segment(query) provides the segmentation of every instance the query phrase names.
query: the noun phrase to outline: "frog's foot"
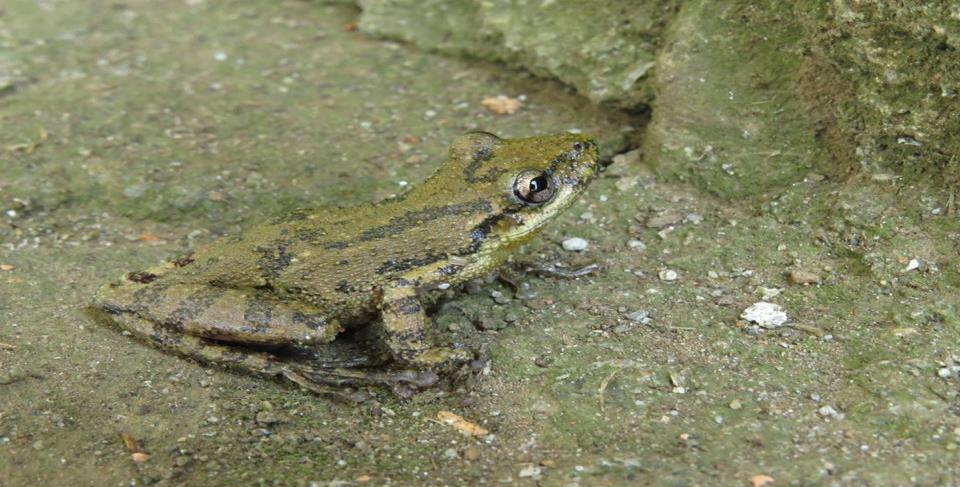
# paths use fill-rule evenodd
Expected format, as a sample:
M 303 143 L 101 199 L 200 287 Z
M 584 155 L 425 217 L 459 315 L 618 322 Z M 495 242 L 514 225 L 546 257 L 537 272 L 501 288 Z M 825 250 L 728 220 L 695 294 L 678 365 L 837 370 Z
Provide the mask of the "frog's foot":
M 472 355 L 467 351 L 462 349 L 443 347 L 434 347 L 419 351 L 408 353 L 404 358 L 406 362 L 420 369 L 435 370 L 449 370 L 455 368 L 472 360 Z
M 398 396 L 406 398 L 420 391 L 436 385 L 439 381 L 439 376 L 432 371 L 416 372 L 408 370 L 398 371 L 385 371 L 358 369 L 321 369 L 298 366 L 284 367 L 282 372 L 285 377 L 306 389 L 321 394 L 328 394 L 332 391 L 343 395 L 342 388 L 349 387 L 378 386 L 391 388 Z M 365 398 L 365 394 L 361 392 L 347 395 L 349 399 L 359 402 Z

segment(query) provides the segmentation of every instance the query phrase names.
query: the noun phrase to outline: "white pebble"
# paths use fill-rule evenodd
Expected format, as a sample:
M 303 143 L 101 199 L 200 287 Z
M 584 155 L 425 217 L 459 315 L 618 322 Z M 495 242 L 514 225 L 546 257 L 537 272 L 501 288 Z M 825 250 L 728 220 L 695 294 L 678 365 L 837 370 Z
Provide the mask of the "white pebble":
M 588 241 L 582 238 L 577 237 L 574 237 L 566 239 L 561 243 L 564 250 L 571 251 L 581 251 L 586 250 L 589 244 Z
M 679 277 L 676 271 L 670 269 L 666 269 L 659 272 L 658 277 L 663 281 L 674 281 Z
M 541 467 L 533 465 L 529 465 L 521 469 L 517 475 L 521 478 L 528 478 L 539 479 L 541 476 Z
M 740 314 L 743 319 L 757 324 L 766 328 L 776 328 L 781 326 L 788 321 L 788 316 L 781 306 L 768 302 L 762 301 L 753 304 Z
M 906 268 L 905 267 L 904 272 L 907 272 L 918 269 L 920 266 L 920 261 L 917 259 L 911 259 L 908 264 Z
M 630 249 L 634 249 L 640 251 L 644 251 L 647 247 L 645 243 L 639 240 L 635 239 L 631 239 L 626 243 Z
M 835 408 L 829 405 L 825 405 L 818 409 L 818 413 L 821 417 L 837 419 L 838 420 L 843 419 L 844 415 L 836 410 Z

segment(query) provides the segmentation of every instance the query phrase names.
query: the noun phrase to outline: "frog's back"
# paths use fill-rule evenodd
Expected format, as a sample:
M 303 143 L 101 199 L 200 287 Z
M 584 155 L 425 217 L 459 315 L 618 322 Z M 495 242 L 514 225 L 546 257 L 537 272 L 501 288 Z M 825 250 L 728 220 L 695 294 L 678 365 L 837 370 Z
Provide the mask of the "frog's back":
M 278 291 L 301 295 L 321 307 L 349 304 L 364 307 L 387 282 L 416 269 L 446 260 L 451 256 L 468 254 L 475 242 L 477 226 L 491 210 L 489 202 L 479 199 L 443 204 L 416 203 L 406 198 L 347 208 L 325 208 L 297 210 L 267 224 L 255 226 L 236 236 L 223 239 L 197 250 L 176 273 L 175 279 L 232 287 L 270 287 Z

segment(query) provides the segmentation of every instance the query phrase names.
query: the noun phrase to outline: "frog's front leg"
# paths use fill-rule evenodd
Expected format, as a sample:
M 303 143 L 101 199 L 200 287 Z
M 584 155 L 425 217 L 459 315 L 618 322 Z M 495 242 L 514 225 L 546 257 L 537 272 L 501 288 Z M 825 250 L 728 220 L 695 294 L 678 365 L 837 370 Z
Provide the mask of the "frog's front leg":
M 432 347 L 428 343 L 425 336 L 425 328 L 428 320 L 413 282 L 402 278 L 389 284 L 384 291 L 380 308 L 386 342 L 395 358 L 419 367 L 428 368 L 439 368 L 462 363 L 470 359 L 470 355 L 464 350 L 442 347 Z

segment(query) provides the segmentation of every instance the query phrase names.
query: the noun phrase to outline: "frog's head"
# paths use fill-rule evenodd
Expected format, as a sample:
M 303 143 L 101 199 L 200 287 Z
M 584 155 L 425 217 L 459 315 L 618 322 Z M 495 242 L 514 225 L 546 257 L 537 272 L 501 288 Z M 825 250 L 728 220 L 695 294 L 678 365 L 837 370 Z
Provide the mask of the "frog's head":
M 600 168 L 597 145 L 590 137 L 579 134 L 566 134 L 515 139 L 502 139 L 487 132 L 473 132 L 458 138 L 451 148 L 452 168 L 473 197 L 478 196 L 490 202 L 491 210 L 484 222 L 486 235 L 494 245 L 519 241 L 567 208 L 578 198 L 595 176 Z

